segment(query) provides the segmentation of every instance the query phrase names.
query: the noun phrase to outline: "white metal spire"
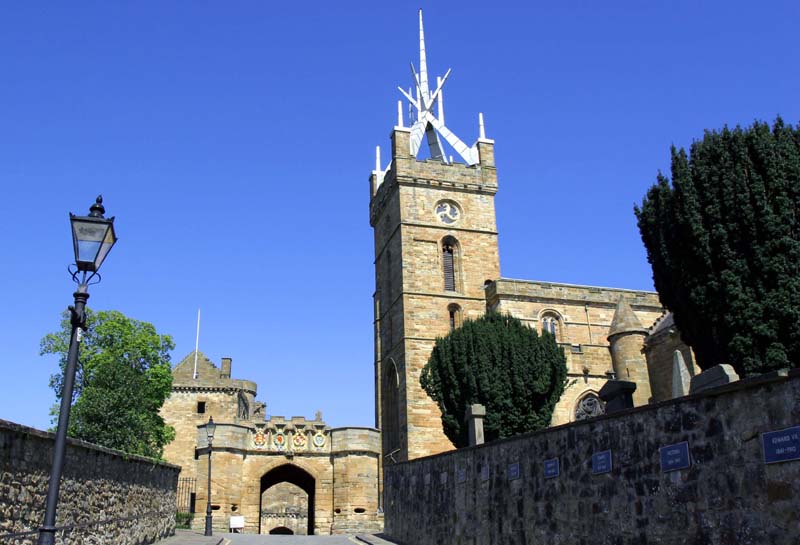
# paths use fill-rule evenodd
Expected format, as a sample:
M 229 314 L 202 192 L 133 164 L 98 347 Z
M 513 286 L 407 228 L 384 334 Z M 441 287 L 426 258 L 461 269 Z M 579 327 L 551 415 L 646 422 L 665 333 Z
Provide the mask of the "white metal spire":
M 426 102 L 430 99 L 430 91 L 428 85 L 427 65 L 425 49 L 422 11 L 420 8 L 419 13 L 419 37 L 420 59 L 420 72 L 418 84 L 420 91 L 420 93 Z
M 422 10 L 419 10 L 419 28 L 420 70 L 418 74 L 412 62 L 411 69 L 415 87 L 415 91 L 412 96 L 412 90 L 406 91 L 398 86 L 400 91 L 409 102 L 410 107 L 416 110 L 416 119 L 411 126 L 410 145 L 410 151 L 412 155 L 417 156 L 424 136 L 428 142 L 431 158 L 448 163 L 439 137 L 443 138 L 468 164 L 475 164 L 479 161 L 476 146 L 470 148 L 465 144 L 445 126 L 442 99 L 442 89 L 452 70 L 448 69 L 444 76 L 436 78 L 436 88 L 432 93 L 429 87 Z

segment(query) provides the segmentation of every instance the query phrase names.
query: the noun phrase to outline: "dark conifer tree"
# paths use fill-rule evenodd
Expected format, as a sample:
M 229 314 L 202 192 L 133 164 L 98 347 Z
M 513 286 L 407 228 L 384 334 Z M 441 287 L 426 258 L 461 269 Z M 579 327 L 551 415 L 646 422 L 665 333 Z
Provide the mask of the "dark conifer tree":
M 466 320 L 462 326 L 443 338 L 438 338 L 430 358 L 421 375 L 421 386 L 438 405 L 442 413 L 443 428 L 446 435 L 458 448 L 468 444 L 467 428 L 463 420 L 465 411 L 469 405 L 479 403 L 484 405 L 487 413 L 484 423 L 485 441 L 490 441 L 544 428 L 549 425 L 554 407 L 563 392 L 566 378 L 566 361 L 562 348 L 558 346 L 553 335 L 546 333 L 541 335 L 512 316 L 491 313 L 477 320 Z
M 692 144 L 690 151 L 672 149 L 672 182 L 660 174 L 635 213 L 662 304 L 671 311 L 684 340 L 694 349 L 699 367 L 705 369 L 721 363 L 731 364 L 740 375 L 750 375 L 795 366 L 800 362 L 800 129 L 786 125 L 779 118 L 772 126 L 758 121 L 750 127 L 706 132 L 703 139 Z

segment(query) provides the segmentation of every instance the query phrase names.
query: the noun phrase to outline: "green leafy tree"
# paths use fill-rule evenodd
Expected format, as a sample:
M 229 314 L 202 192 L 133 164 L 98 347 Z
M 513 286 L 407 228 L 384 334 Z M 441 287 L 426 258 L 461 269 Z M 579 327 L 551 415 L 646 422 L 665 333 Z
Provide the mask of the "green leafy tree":
M 800 129 L 786 125 L 779 117 L 771 128 L 767 123 L 757 122 L 750 127 L 706 132 L 703 139 L 692 144 L 690 151 L 672 149 L 671 180 L 660 174 L 635 213 L 662 304 L 671 311 L 684 340 L 694 349 L 699 367 L 705 369 L 721 363 L 731 364 L 740 375 L 750 375 L 793 366 L 800 362 Z
M 73 437 L 128 453 L 157 458 L 162 456 L 164 446 L 174 438 L 174 430 L 164 422 L 158 411 L 171 392 L 172 378 L 169 351 L 175 348 L 171 336 L 158 334 L 152 324 L 132 319 L 116 311 L 93 312 L 87 309 L 87 326 L 82 337 L 68 434 Z M 71 331 L 68 312 L 64 314 L 59 331 L 45 336 L 41 342 L 41 355 L 54 354 L 59 356 L 61 373 L 52 375 L 50 384 L 60 399 Z
M 567 373 L 565 355 L 550 333 L 539 334 L 512 316 L 490 313 L 476 320 L 469 320 L 445 337 L 437 339 L 432 353 L 421 374 L 421 386 L 440 407 L 445 435 L 459 448 L 468 444 L 468 429 L 463 420 L 465 411 L 469 405 L 479 403 L 485 406 L 487 414 L 484 423 L 484 433 L 486 442 L 544 428 L 549 425 L 554 407 L 563 392 Z

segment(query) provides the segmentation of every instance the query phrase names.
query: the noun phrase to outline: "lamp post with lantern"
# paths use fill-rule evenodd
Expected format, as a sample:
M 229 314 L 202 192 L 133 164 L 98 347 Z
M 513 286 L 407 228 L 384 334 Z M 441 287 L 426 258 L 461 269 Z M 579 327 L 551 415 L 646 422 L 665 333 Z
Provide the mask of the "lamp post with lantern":
M 74 295 L 74 305 L 69 307 L 72 330 L 66 367 L 64 371 L 63 385 L 53 459 L 47 494 L 44 523 L 39 532 L 38 545 L 55 545 L 55 523 L 60 484 L 65 459 L 66 441 L 80 341 L 86 325 L 86 303 L 89 297 L 88 286 L 100 282 L 98 271 L 105 258 L 117 240 L 114 228 L 114 218 L 105 218 L 102 196 L 98 196 L 91 208 L 88 216 L 77 216 L 70 213 L 75 263 L 69 267 L 73 280 L 79 285 Z
M 212 523 L 211 488 L 211 466 L 212 446 L 216 425 L 213 420 L 213 416 L 210 416 L 206 428 L 208 444 L 208 471 L 207 494 L 207 504 L 205 522 L 205 536 L 213 536 Z

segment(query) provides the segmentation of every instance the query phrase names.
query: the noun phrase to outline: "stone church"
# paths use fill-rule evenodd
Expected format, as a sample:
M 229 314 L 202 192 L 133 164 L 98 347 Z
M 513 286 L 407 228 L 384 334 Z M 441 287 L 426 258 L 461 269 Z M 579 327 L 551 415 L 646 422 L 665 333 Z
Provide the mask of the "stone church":
M 672 351 L 681 350 L 692 371 L 691 351 L 681 343 L 673 325 L 661 325 L 660 336 L 645 343 L 655 322 L 664 315 L 657 293 L 653 292 L 502 278 L 494 202 L 499 186 L 493 141 L 485 136 L 483 116 L 479 113 L 479 138 L 469 147 L 444 125 L 443 88 L 449 72 L 436 80 L 435 89 L 429 85 L 421 11 L 419 16 L 420 70 L 414 73 L 415 92 L 400 90 L 415 114 L 406 126 L 402 102 L 398 103 L 398 121 L 391 133 L 390 162 L 383 168 L 378 148 L 375 168 L 370 177 L 370 223 L 374 231 L 376 289 L 374 295 L 376 427 L 382 430 L 382 460 L 385 465 L 453 449 L 452 444 L 443 434 L 438 407 L 421 388 L 419 378 L 437 337 L 445 335 L 466 318 L 476 318 L 488 311 L 509 313 L 536 329 L 554 334 L 566 353 L 569 378 L 566 389 L 554 411 L 552 426 L 599 414 L 604 409 L 597 393 L 610 377 L 636 382 L 635 405 L 669 398 L 672 378 Z M 423 140 L 427 141 L 429 159 L 418 160 Z M 445 142 L 460 157 L 458 162 L 445 153 Z
M 449 73 L 429 87 L 421 12 L 419 19 L 420 60 L 415 92 L 400 90 L 416 113 L 406 126 L 402 104 L 398 104 L 398 120 L 391 133 L 391 159 L 382 168 L 379 149 L 370 179 L 369 219 L 374 231 L 375 428 L 328 428 L 319 412 L 312 421 L 302 417 L 265 417 L 263 403 L 256 401 L 257 384 L 232 378 L 230 358 L 223 358 L 219 367 L 195 351 L 175 367 L 172 394 L 161 411 L 166 421 L 176 429 L 176 438 L 165 450 L 165 459 L 182 467 L 179 510 L 196 512 L 193 525 L 201 529 L 209 490 L 206 481 L 209 456 L 205 426 L 212 415 L 217 426 L 212 449 L 211 503 L 217 529 L 241 525 L 246 533 L 325 534 L 377 530 L 382 526 L 380 474 L 384 465 L 442 452 L 454 448 L 443 433 L 438 407 L 421 388 L 419 378 L 437 337 L 445 335 L 467 318 L 476 318 L 488 311 L 508 312 L 534 328 L 553 334 L 566 353 L 569 380 L 552 418 L 554 426 L 603 413 L 598 391 L 612 376 L 636 383 L 635 405 L 671 398 L 673 352 L 680 350 L 693 373 L 691 349 L 682 344 L 669 315 L 664 316 L 657 294 L 653 292 L 502 278 L 494 202 L 499 187 L 493 140 L 487 138 L 479 115 L 479 138 L 470 148 L 445 126 L 442 89 Z M 423 140 L 427 142 L 429 159 L 418 159 Z M 459 156 L 459 162 L 445 154 L 445 145 Z

